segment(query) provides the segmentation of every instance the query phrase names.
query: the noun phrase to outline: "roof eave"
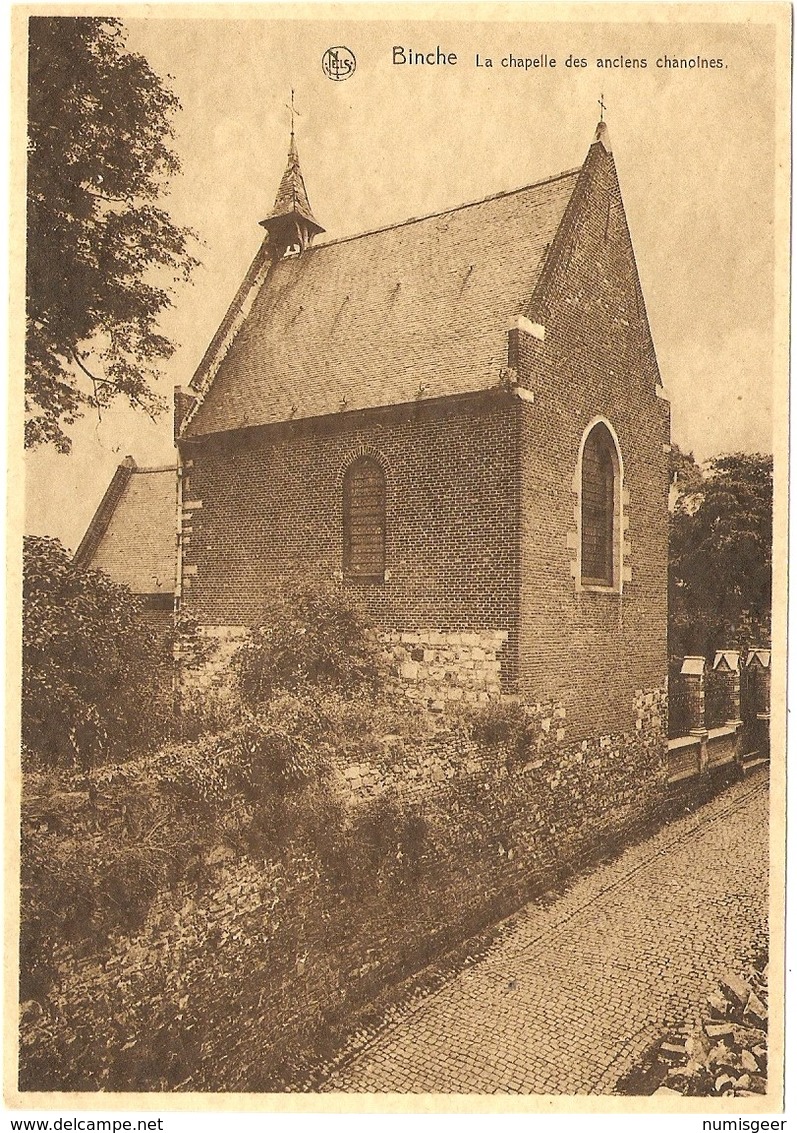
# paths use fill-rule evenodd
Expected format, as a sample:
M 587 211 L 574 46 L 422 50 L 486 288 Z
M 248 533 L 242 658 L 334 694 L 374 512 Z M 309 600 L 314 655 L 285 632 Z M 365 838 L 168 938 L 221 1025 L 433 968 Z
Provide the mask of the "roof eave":
M 178 445 L 203 443 L 215 439 L 231 439 L 237 434 L 252 434 L 257 431 L 277 430 L 282 428 L 300 426 L 317 427 L 324 422 L 348 423 L 367 414 L 369 418 L 389 415 L 394 413 L 403 415 L 424 408 L 435 412 L 447 405 L 470 404 L 480 401 L 484 403 L 504 400 L 511 391 L 502 380 L 494 384 L 476 389 L 409 401 L 357 407 L 320 414 L 311 414 L 304 416 L 284 417 L 264 422 L 253 422 L 225 429 L 212 430 L 206 433 L 187 433 L 180 436 L 177 441 Z

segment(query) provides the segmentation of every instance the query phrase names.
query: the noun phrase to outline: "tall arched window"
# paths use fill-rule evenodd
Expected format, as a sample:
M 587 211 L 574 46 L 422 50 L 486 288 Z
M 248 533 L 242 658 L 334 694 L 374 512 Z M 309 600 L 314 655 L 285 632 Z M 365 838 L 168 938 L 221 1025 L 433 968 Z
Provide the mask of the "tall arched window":
M 618 537 L 619 460 L 614 438 L 605 424 L 598 421 L 591 430 L 584 444 L 581 469 L 581 584 L 611 587 L 616 585 L 619 570 Z
M 385 572 L 386 494 L 385 475 L 379 463 L 372 457 L 364 456 L 355 460 L 346 471 L 343 484 L 343 565 L 346 576 L 363 581 L 383 581 Z

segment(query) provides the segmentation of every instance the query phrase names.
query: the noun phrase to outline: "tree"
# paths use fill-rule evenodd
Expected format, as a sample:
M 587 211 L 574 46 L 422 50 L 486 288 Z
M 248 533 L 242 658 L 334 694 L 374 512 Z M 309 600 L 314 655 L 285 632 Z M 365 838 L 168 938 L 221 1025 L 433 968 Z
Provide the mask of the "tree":
M 670 654 L 712 654 L 717 648 L 763 644 L 769 639 L 771 611 L 773 464 L 771 456 L 737 453 L 713 458 L 704 466 L 702 485 L 695 485 L 677 500 L 671 520 L 669 596 L 670 600 Z
M 683 497 L 702 492 L 704 480 L 702 471 L 692 452 L 683 452 L 677 444 L 672 443 L 670 454 L 670 478 L 676 502 Z
M 64 429 L 91 407 L 104 408 L 117 394 L 153 416 L 165 406 L 151 385 L 160 375 L 159 365 L 173 354 L 174 345 L 157 331 L 157 316 L 170 305 L 175 281 L 187 278 L 197 262 L 188 252 L 192 230 L 178 227 L 155 203 L 181 165 L 168 144 L 173 135 L 171 120 L 180 103 L 142 56 L 126 51 L 123 24 L 110 17 L 30 17 L 29 23 L 28 157 L 26 299 L 27 303 L 25 443 L 29 447 L 52 442 L 63 453 L 72 445 Z
M 125 587 L 115 583 L 103 572 L 76 567 L 58 540 L 44 537 L 24 538 L 23 605 L 22 739 L 27 756 L 36 766 L 84 768 L 159 740 L 167 728 L 170 705 L 171 637 L 151 627 L 141 617 L 140 601 Z

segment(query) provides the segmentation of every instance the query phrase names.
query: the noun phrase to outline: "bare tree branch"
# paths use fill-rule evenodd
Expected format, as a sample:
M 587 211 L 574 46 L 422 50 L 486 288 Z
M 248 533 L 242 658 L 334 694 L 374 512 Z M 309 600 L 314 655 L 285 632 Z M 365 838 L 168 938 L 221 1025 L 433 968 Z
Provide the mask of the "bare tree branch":
M 72 347 L 70 352 L 73 360 L 84 374 L 91 380 L 94 390 L 94 399 L 99 412 L 100 408 L 98 400 L 97 387 L 101 385 L 108 387 L 125 396 L 136 406 L 142 410 L 153 422 L 157 422 L 157 416 L 152 409 L 145 404 L 139 397 L 112 380 L 105 377 L 99 377 L 93 374 L 83 363 L 76 349 Z

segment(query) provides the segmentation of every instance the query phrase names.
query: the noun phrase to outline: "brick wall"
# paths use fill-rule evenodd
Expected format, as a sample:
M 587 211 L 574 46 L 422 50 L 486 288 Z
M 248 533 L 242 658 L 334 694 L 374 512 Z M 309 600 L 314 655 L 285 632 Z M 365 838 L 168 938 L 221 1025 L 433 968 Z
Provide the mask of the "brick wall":
M 146 605 L 139 615 L 142 622 L 151 627 L 159 631 L 166 633 L 172 633 L 174 628 L 174 615 L 173 610 L 167 609 L 147 608 Z
M 256 621 L 265 595 L 281 576 L 293 571 L 318 572 L 325 578 L 339 577 L 342 569 L 342 482 L 344 469 L 360 452 L 374 453 L 386 470 L 387 575 L 383 584 L 342 582 L 360 597 L 368 611 L 401 646 L 400 634 L 422 630 L 427 650 L 437 649 L 428 634 L 486 633 L 508 688 L 512 681 L 516 648 L 517 544 L 515 525 L 517 482 L 517 402 L 498 392 L 451 405 L 428 405 L 305 423 L 184 446 L 182 608 L 204 625 L 248 625 Z M 461 639 L 444 660 L 450 666 L 463 651 Z
M 577 217 L 565 217 L 545 273 L 527 313 L 530 320 L 545 327 L 544 339 L 519 331 L 515 348 L 519 383 L 533 391 L 534 403 L 521 402 L 521 549 L 520 692 L 527 697 L 560 700 L 565 706 L 574 736 L 629 730 L 634 689 L 664 688 L 666 681 L 667 510 L 669 406 L 657 392 L 658 374 L 613 163 L 599 144 L 588 157 L 587 174 L 576 191 Z M 622 508 L 624 560 L 617 564 L 617 593 L 581 590 L 575 577 L 578 546 L 577 503 L 579 450 L 586 428 L 597 417 L 604 417 L 617 433 L 624 469 Z

